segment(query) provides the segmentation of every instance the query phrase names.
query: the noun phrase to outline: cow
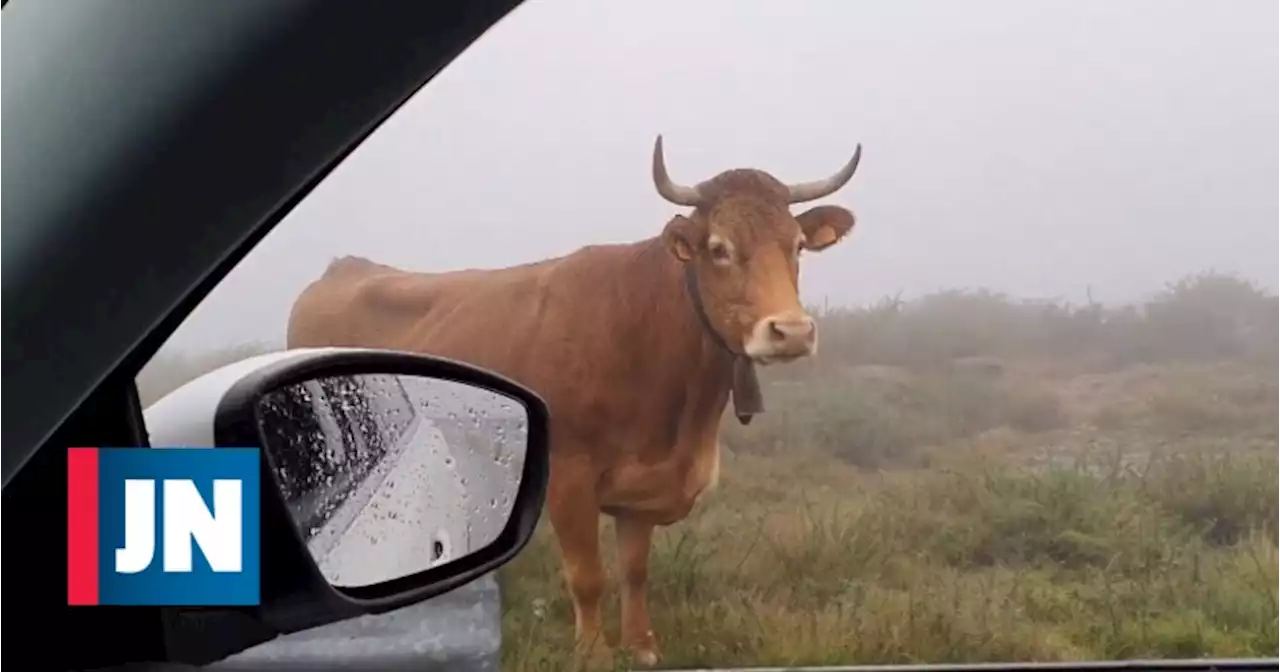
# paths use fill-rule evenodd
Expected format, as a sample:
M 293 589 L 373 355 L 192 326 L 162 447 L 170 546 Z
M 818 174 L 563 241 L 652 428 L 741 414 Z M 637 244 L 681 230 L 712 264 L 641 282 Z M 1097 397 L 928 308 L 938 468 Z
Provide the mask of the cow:
M 860 143 L 846 165 L 827 179 L 789 185 L 758 169 L 731 169 L 690 187 L 671 181 L 665 163 L 661 134 L 653 147 L 652 179 L 660 197 L 689 211 L 673 215 L 659 235 L 631 243 L 586 246 L 564 256 L 511 267 L 430 273 L 404 271 L 359 257 L 339 257 L 296 299 L 288 323 L 288 347 L 353 346 L 396 349 L 447 357 L 488 368 L 532 388 L 551 408 L 550 476 L 545 509 L 560 549 L 563 576 L 573 603 L 578 655 L 609 656 L 601 634 L 600 603 L 606 580 L 600 552 L 600 513 L 614 517 L 622 587 L 620 644 L 642 665 L 656 665 L 660 654 L 645 598 L 651 540 L 656 527 L 680 522 L 719 478 L 719 424 L 732 396 L 735 413 L 744 424 L 763 408 L 754 366 L 788 362 L 817 352 L 817 326 L 799 302 L 798 283 L 801 254 L 828 249 L 854 229 L 855 215 L 844 207 L 823 204 L 793 215 L 789 206 L 830 196 L 852 179 L 862 154 Z

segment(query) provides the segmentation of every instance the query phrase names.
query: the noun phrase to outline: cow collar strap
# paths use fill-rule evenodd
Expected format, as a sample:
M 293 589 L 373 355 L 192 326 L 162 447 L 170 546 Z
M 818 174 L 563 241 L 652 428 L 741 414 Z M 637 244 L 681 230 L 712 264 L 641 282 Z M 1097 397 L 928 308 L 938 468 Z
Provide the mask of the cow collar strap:
M 750 423 L 754 414 L 763 412 L 763 398 L 754 362 L 748 357 L 730 347 L 721 334 L 713 326 L 706 312 L 693 263 L 684 263 L 684 276 L 686 291 L 692 301 L 695 312 L 703 329 L 715 343 L 734 356 L 731 389 L 731 393 L 736 417 L 742 425 L 746 425 Z

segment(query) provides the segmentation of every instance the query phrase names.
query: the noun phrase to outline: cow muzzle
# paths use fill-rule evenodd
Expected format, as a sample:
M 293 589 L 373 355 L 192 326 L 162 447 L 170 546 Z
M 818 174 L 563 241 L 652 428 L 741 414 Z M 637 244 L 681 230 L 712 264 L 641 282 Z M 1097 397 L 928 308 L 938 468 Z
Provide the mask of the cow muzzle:
M 758 321 L 753 328 L 750 337 L 744 345 L 744 353 L 758 364 L 769 364 L 789 361 L 812 355 L 816 352 L 817 340 L 817 329 L 815 321 L 807 315 L 801 313 L 775 315 L 764 318 Z

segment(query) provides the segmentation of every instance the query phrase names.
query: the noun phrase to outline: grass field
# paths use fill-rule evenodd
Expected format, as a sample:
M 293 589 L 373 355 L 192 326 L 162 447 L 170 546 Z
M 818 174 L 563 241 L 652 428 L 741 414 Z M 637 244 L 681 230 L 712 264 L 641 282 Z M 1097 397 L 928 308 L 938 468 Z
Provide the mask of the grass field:
M 727 420 L 721 482 L 687 520 L 658 532 L 650 575 L 650 606 L 667 667 L 1277 655 L 1277 299 L 1233 277 L 1206 273 L 1179 281 L 1141 305 L 1110 307 L 1019 301 L 983 292 L 949 292 L 913 301 L 821 312 L 822 353 L 813 361 L 765 369 L 767 411 L 746 428 Z M 526 550 L 500 573 L 504 603 L 504 669 L 509 672 L 571 668 L 572 613 L 548 524 Z M 245 354 L 237 351 L 196 358 L 158 360 L 138 380 L 145 400 L 218 362 Z M 605 607 L 610 635 L 617 633 L 616 583 Z
M 668 666 L 702 666 L 1084 659 L 1276 655 L 1277 642 L 1277 463 L 1275 374 L 1236 364 L 1149 367 L 1053 380 L 1037 379 L 1034 393 L 1003 383 L 931 379 L 907 374 L 893 380 L 830 379 L 769 390 L 770 411 L 747 431 L 729 431 L 721 486 L 687 520 L 660 533 L 653 553 L 649 600 Z M 573 636 L 571 604 L 561 582 L 553 537 L 545 524 L 531 546 L 500 574 L 504 591 L 505 670 L 566 669 Z M 1065 400 L 1083 387 L 1091 392 L 1080 404 Z M 855 464 L 863 450 L 877 469 Z M 610 603 L 616 633 L 616 591 Z

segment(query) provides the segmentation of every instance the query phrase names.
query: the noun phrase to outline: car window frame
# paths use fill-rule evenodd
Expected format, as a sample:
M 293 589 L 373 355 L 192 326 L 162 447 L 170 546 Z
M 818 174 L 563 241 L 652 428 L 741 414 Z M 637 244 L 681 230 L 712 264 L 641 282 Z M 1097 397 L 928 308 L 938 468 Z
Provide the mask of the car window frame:
M 342 0 L 283 0 L 271 3 L 49 3 L 21 0 L 4 3 L 6 67 L 3 88 L 4 229 L 3 299 L 9 328 L 4 331 L 4 368 L 9 390 L 3 448 L 4 494 L 10 535 L 43 552 L 15 553 L 6 567 L 13 603 L 25 604 L 25 612 L 4 622 L 12 656 L 36 658 L 58 669 L 105 666 L 141 660 L 214 660 L 278 635 L 245 613 L 210 611 L 192 637 L 161 608 L 67 609 L 63 595 L 64 569 L 49 556 L 65 556 L 65 532 L 54 520 L 65 519 L 66 498 L 58 484 L 65 477 L 66 447 L 76 445 L 148 445 L 134 376 L 202 300 L 291 209 L 421 87 L 522 0 L 422 3 L 361 3 Z M 178 43 L 203 47 L 186 69 L 173 67 L 177 57 L 159 52 Z M 46 650 L 42 644 L 49 630 L 75 634 L 77 646 Z M 138 100 L 146 101 L 142 117 L 109 124 Z M 86 127 L 95 129 L 94 142 L 84 143 Z

